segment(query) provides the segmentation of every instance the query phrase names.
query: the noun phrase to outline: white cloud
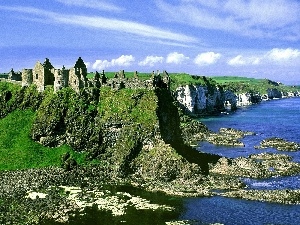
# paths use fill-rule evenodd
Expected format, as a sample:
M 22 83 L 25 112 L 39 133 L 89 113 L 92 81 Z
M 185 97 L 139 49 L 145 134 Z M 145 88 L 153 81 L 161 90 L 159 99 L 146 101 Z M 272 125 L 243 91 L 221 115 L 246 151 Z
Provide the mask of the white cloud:
M 300 40 L 300 18 L 299 16 L 300 2 L 296 0 L 274 0 L 270 1 L 252 0 L 229 0 L 225 1 L 221 0 L 208 1 L 204 0 L 179 0 L 178 3 L 168 3 L 164 0 L 157 0 L 156 3 L 159 8 L 163 13 L 165 18 L 169 21 L 174 21 L 187 25 L 209 29 L 218 30 L 235 33 L 235 34 L 254 37 L 273 38 L 279 38 L 287 40 Z
M 157 63 L 162 63 L 164 59 L 164 57 L 160 56 L 147 56 L 143 61 L 139 62 L 139 65 L 142 66 L 148 66 L 152 67 Z
M 266 54 L 266 56 L 267 58 L 274 61 L 286 61 L 294 59 L 300 57 L 300 51 L 298 49 L 294 49 L 290 48 L 284 49 L 275 48 L 271 50 Z
M 34 19 L 37 15 L 42 19 L 48 23 L 51 21 L 56 23 L 80 26 L 88 28 L 103 30 L 115 31 L 121 33 L 136 35 L 139 37 L 153 38 L 151 39 L 170 41 L 174 43 L 194 43 L 198 42 L 198 39 L 187 35 L 170 31 L 156 27 L 136 22 L 125 20 L 115 19 L 98 16 L 86 16 L 67 14 L 62 14 L 44 10 L 32 7 L 10 7 L 0 6 L 0 10 L 13 11 L 21 13 L 26 13 Z
M 294 62 L 291 60 L 300 59 L 300 49 L 296 49 L 288 48 L 284 49 L 275 48 L 271 50 L 270 51 L 252 56 L 248 56 L 238 55 L 228 60 L 227 64 L 231 65 L 231 66 L 252 65 L 265 64 L 269 64 L 273 62 L 283 62 L 281 63 L 288 62 Z
M 258 57 L 255 57 L 251 59 L 252 63 L 252 65 L 256 65 L 260 64 L 262 59 Z
M 135 58 L 131 55 L 123 55 L 118 58 L 110 60 L 112 61 L 104 60 L 96 60 L 94 64 L 92 66 L 93 69 L 98 70 L 103 70 L 107 68 L 116 67 L 114 66 L 125 67 L 130 66 L 135 60 Z
M 239 55 L 235 57 L 228 60 L 227 64 L 228 64 L 232 66 L 251 65 L 256 65 L 260 64 L 263 58 L 264 57 L 256 56 L 245 56 Z
M 169 63 L 180 64 L 186 60 L 190 59 L 188 58 L 190 57 L 187 57 L 183 54 L 177 52 L 173 52 L 173 53 L 168 54 L 166 61 L 166 63 Z
M 234 66 L 241 65 L 245 65 L 246 63 L 246 61 L 244 60 L 242 55 L 239 55 L 233 58 L 228 61 L 228 64 Z
M 135 59 L 132 55 L 122 55 L 122 56 L 116 59 L 114 59 L 111 61 L 113 66 L 117 65 L 118 66 L 130 66 L 132 63 L 133 61 L 134 63 Z
M 203 65 L 208 65 L 213 64 L 217 62 L 217 60 L 221 58 L 221 54 L 219 53 L 210 52 L 206 52 L 204 53 L 198 54 L 194 60 L 194 63 L 200 66 Z
M 98 10 L 110 11 L 119 12 L 124 10 L 124 9 L 118 6 L 108 2 L 106 1 L 100 0 L 56 0 L 56 1 L 66 5 L 77 6 L 81 7 L 97 9 Z
M 91 63 L 89 62 L 85 62 L 87 68 L 90 68 L 91 67 Z

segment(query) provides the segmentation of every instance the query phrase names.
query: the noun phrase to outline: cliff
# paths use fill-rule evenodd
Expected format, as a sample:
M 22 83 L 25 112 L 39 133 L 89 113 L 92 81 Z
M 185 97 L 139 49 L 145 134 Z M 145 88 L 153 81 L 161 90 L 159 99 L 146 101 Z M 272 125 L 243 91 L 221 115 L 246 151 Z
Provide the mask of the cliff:
M 18 109 L 28 109 L 36 111 L 31 129 L 31 138 L 42 145 L 53 149 L 59 146 L 68 145 L 75 151 L 85 155 L 85 161 L 83 165 L 93 161 L 107 170 L 112 177 L 132 177 L 141 181 L 145 179 L 160 180 L 164 181 L 197 176 L 201 176 L 208 171 L 208 162 L 217 161 L 219 157 L 200 153 L 188 146 L 185 142 L 190 133 L 196 131 L 207 132 L 207 128 L 200 123 L 186 118 L 184 122 L 186 126 L 182 127 L 183 123 L 175 101 L 167 89 L 148 90 L 144 89 L 129 89 L 113 90 L 109 88 L 86 88 L 77 93 L 68 87 L 54 93 L 50 87 L 41 93 L 36 90 L 34 86 L 24 88 L 11 84 L 1 83 L 1 118 Z M 196 123 L 194 131 L 186 124 Z M 72 165 L 68 165 L 66 169 L 72 169 Z
M 174 92 L 175 97 L 181 106 L 187 113 L 196 114 L 210 114 L 217 113 L 223 111 L 227 108 L 229 108 L 233 110 L 236 109 L 237 105 L 236 95 L 231 91 L 227 90 L 225 91 L 216 87 L 215 87 L 209 91 L 208 86 L 198 85 L 186 85 L 177 88 Z
M 263 100 L 267 100 L 277 98 L 290 97 L 299 96 L 299 89 L 296 87 L 291 87 L 268 80 L 262 80 L 246 78 L 239 78 L 239 80 L 234 80 L 237 78 L 230 78 L 233 80 L 229 81 L 227 77 L 223 78 L 223 79 L 227 78 L 226 82 L 220 81 L 221 77 L 215 80 L 203 78 L 206 82 L 202 84 L 198 84 L 192 83 L 180 86 L 173 90 L 173 95 L 179 103 L 181 108 L 187 113 L 193 115 L 200 115 L 215 114 L 224 111 L 230 111 L 235 110 L 239 107 L 260 103 Z

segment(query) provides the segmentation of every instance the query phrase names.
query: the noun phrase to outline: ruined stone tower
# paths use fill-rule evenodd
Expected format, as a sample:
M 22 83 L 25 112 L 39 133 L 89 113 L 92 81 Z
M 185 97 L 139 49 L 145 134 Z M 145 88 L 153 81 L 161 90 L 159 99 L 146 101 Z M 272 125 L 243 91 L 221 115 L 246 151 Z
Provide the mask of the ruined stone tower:
M 31 85 L 33 81 L 33 70 L 31 69 L 23 69 L 22 72 L 22 87 Z
M 77 92 L 79 92 L 80 89 L 88 86 L 87 77 L 87 68 L 83 60 L 79 57 L 74 67 L 70 69 L 69 74 L 69 85 L 67 85 L 71 87 Z
M 44 63 L 42 64 L 38 61 L 35 65 L 34 69 L 33 70 L 33 84 L 36 84 L 38 90 L 40 91 L 44 91 L 46 85 L 54 85 L 54 73 L 55 69 L 54 68 L 50 62 L 48 58 L 46 58 Z
M 66 70 L 64 66 L 63 65 L 62 69 L 55 69 L 54 74 L 55 81 L 54 82 L 54 91 L 57 91 L 62 89 L 63 88 L 68 86 L 69 80 L 69 70 Z

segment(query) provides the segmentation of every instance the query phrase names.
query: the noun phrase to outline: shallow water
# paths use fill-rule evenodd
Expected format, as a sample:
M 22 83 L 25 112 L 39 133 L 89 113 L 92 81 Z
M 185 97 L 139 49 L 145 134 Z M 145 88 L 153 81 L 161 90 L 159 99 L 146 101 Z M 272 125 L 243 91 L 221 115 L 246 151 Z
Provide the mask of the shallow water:
M 242 141 L 245 143 L 245 147 L 225 147 L 215 146 L 205 142 L 199 144 L 198 148 L 200 151 L 217 154 L 224 156 L 233 158 L 266 152 L 291 155 L 294 161 L 300 162 L 300 152 L 283 152 L 272 149 L 262 149 L 258 150 L 253 147 L 259 145 L 260 141 L 266 138 L 275 137 L 279 137 L 291 141 L 300 142 L 300 98 L 285 99 L 269 101 L 256 105 L 242 108 L 231 114 L 214 117 L 201 118 L 200 121 L 207 125 L 209 129 L 216 132 L 222 127 L 227 127 L 255 132 L 258 135 L 245 137 Z M 300 205 L 287 205 L 255 201 L 251 201 L 221 197 L 214 197 L 210 198 L 201 198 L 185 199 L 184 202 L 185 211 L 182 213 L 181 218 L 195 220 L 195 224 L 223 223 L 221 224 L 237 224 L 300 224 Z M 250 189 L 266 190 L 285 189 L 300 189 L 300 175 L 289 177 L 278 177 L 267 179 L 242 179 Z

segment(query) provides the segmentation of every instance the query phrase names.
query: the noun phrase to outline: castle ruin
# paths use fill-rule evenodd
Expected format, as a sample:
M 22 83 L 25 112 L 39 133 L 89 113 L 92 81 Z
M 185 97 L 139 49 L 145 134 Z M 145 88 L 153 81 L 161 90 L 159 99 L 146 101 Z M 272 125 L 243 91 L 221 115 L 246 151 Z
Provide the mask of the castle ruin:
M 72 68 L 67 69 L 63 66 L 60 70 L 53 67 L 48 58 L 46 58 L 43 64 L 37 61 L 33 69 L 23 69 L 22 72 L 15 73 L 13 69 L 10 71 L 6 80 L 12 82 L 20 82 L 24 88 L 32 84 L 36 85 L 38 91 L 45 91 L 46 86 L 50 85 L 54 87 L 54 91 L 57 91 L 65 87 L 70 87 L 78 93 L 82 88 L 91 87 L 99 88 L 103 86 L 111 87 L 113 89 L 132 88 L 130 89 L 144 88 L 148 89 L 161 88 L 169 88 L 170 84 L 170 78 L 167 72 L 164 71 L 162 77 L 158 70 L 156 75 L 153 70 L 152 75 L 148 80 L 143 80 L 139 79 L 138 72 L 135 70 L 133 78 L 126 78 L 125 70 L 121 70 L 115 74 L 114 78 L 107 79 L 104 69 L 100 75 L 96 70 L 94 77 L 90 79 L 87 78 L 87 67 L 80 56 Z
M 42 65 L 38 60 L 33 69 L 23 69 L 22 74 L 22 86 L 28 86 L 32 84 L 36 84 L 38 91 L 43 91 L 47 85 L 54 85 L 54 91 L 59 90 L 64 87 L 70 87 L 76 91 L 79 92 L 80 89 L 88 86 L 87 74 L 87 70 L 86 66 L 80 56 L 73 67 L 67 70 L 63 65 L 63 69 L 55 69 L 50 62 L 47 57 L 45 61 Z

